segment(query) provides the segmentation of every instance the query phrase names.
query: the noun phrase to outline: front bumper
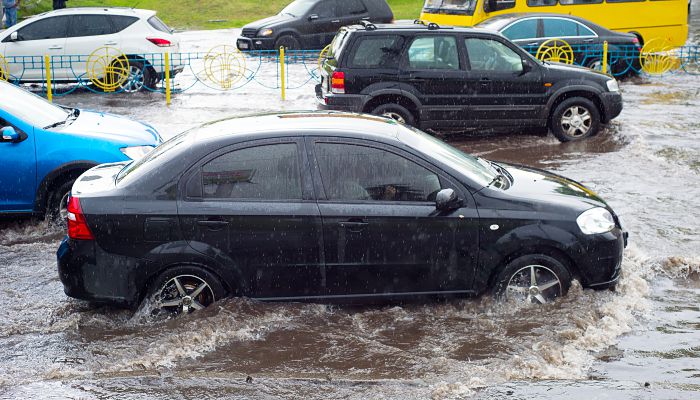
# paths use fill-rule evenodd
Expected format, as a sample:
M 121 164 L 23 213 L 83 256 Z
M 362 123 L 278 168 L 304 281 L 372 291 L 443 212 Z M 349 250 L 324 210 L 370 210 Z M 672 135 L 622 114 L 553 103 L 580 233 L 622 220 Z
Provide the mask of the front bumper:
M 239 37 L 236 42 L 236 46 L 240 51 L 261 50 L 275 50 L 274 38 L 266 37 L 268 38 L 257 38 Z
M 65 295 L 75 298 L 100 303 L 131 307 L 138 304 L 147 279 L 148 261 L 107 253 L 98 246 L 94 240 L 74 240 L 66 237 L 61 243 L 57 252 L 57 260 L 59 277 L 64 286 Z
M 321 84 L 317 84 L 315 88 L 316 94 L 317 108 L 321 110 L 332 110 L 359 113 L 363 112 L 364 106 L 370 96 L 364 95 L 341 94 L 329 93 L 324 93 Z
M 595 289 L 604 289 L 614 287 L 619 279 L 620 275 L 624 249 L 627 245 L 628 233 L 619 228 L 615 228 L 613 231 L 603 234 L 591 235 L 581 250 L 581 254 L 577 258 L 577 265 L 582 278 L 582 282 L 583 286 Z
M 623 102 L 622 95 L 618 92 L 606 92 L 601 94 L 601 98 L 604 114 L 602 117 L 604 123 L 606 123 L 618 116 L 621 112 L 623 108 Z

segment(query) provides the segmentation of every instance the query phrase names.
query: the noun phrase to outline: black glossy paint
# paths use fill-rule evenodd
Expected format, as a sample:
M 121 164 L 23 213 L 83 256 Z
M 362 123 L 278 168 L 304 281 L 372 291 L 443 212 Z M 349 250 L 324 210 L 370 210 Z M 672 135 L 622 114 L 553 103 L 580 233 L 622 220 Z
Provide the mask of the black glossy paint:
M 593 207 L 609 207 L 598 196 L 576 182 L 541 170 L 504 165 L 513 179 L 507 187 L 480 184 L 424 150 L 410 146 L 418 133 L 392 121 L 378 117 L 332 113 L 282 114 L 224 120 L 202 126 L 167 142 L 151 160 L 127 173 L 124 163 L 97 166 L 79 177 L 71 194 L 78 198 L 95 240 L 65 239 L 57 252 L 59 273 L 68 295 L 88 300 L 133 305 L 149 290 L 153 277 L 175 265 L 193 265 L 208 269 L 220 278 L 231 294 L 270 300 L 338 300 L 384 298 L 411 298 L 421 295 L 474 295 L 488 290 L 494 277 L 511 258 L 528 253 L 547 253 L 562 259 L 585 286 L 604 287 L 616 281 L 625 237 L 619 224 L 609 233 L 584 236 L 575 221 L 578 214 Z M 441 188 L 453 189 L 459 200 L 452 209 L 437 210 L 435 201 L 331 200 L 322 181 L 315 149 L 318 143 L 330 141 L 390 151 L 438 176 Z M 301 178 L 301 198 L 297 200 L 233 200 L 206 198 L 194 182 L 201 182 L 201 167 L 222 154 L 241 149 L 279 143 L 296 145 Z

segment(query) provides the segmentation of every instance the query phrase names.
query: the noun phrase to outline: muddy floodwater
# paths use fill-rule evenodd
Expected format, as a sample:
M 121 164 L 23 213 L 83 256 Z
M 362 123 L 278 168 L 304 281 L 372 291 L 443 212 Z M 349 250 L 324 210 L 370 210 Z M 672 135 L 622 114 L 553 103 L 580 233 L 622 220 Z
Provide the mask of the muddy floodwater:
M 379 399 L 539 398 L 682 399 L 700 398 L 700 75 L 677 74 L 663 77 L 637 79 L 623 83 L 625 111 L 597 136 L 581 143 L 562 144 L 550 136 L 516 135 L 451 135 L 444 138 L 462 149 L 488 158 L 550 169 L 588 185 L 610 203 L 631 235 L 617 292 L 584 290 L 575 284 L 567 296 L 543 307 L 495 303 L 490 297 L 426 303 L 364 307 L 261 303 L 243 299 L 227 299 L 208 309 L 173 320 L 155 320 L 146 313 L 95 306 L 65 297 L 57 275 L 55 253 L 62 233 L 33 220 L 0 222 L 0 399 L 175 399 L 228 398 Z M 264 111 L 314 109 L 313 86 L 289 91 L 287 101 L 281 103 L 277 92 L 253 83 L 235 91 L 221 92 L 197 86 L 176 95 L 168 108 L 161 94 L 111 95 L 76 94 L 57 99 L 58 103 L 127 115 L 154 124 L 166 138 L 212 118 Z M 204 51 L 217 43 L 234 43 L 235 31 L 182 33 L 185 51 Z M 696 6 L 690 33 L 697 38 L 700 17 Z M 291 72 L 290 79 L 305 80 L 303 69 Z M 186 83 L 187 73 L 177 79 Z

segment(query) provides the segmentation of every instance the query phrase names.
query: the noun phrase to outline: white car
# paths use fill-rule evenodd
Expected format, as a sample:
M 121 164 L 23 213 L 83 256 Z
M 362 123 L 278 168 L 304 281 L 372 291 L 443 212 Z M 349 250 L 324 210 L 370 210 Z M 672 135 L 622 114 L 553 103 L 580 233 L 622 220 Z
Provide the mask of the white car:
M 129 58 L 129 77 L 119 86 L 126 91 L 137 91 L 146 86 L 152 88 L 164 77 L 163 53 L 179 53 L 179 41 L 170 28 L 157 17 L 155 11 L 129 8 L 67 8 L 36 15 L 0 33 L 0 53 L 5 57 L 11 77 L 22 82 L 40 82 L 45 79 L 42 67 L 44 54 L 53 56 L 52 77 L 55 82 L 74 82 L 80 80 L 88 80 L 99 71 L 100 62 L 94 64 L 97 68 L 88 74 L 88 56 L 98 49 L 105 47 L 114 48 Z M 171 66 L 171 77 L 183 70 L 181 66 Z

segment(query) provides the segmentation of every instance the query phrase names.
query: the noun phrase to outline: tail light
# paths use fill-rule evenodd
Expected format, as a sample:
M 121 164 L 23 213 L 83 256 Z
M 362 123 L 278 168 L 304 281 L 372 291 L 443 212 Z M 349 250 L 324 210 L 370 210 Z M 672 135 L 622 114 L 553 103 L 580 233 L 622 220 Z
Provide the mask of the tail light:
M 168 39 L 156 38 L 146 38 L 148 41 L 154 44 L 159 47 L 168 47 L 172 45 L 171 41 L 167 40 Z
M 94 237 L 88 226 L 80 204 L 79 198 L 71 196 L 69 199 L 67 207 L 67 217 L 68 235 L 70 239 L 90 240 L 94 240 Z
M 345 77 L 344 72 L 335 71 L 332 75 L 331 80 L 331 92 L 334 93 L 345 94 Z
M 632 40 L 632 43 L 638 48 L 640 48 L 641 47 L 639 39 L 636 37 L 635 36 Z

